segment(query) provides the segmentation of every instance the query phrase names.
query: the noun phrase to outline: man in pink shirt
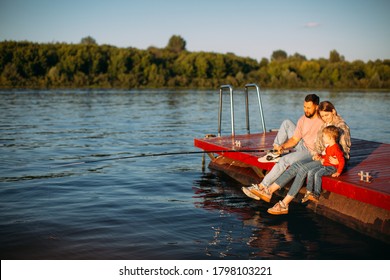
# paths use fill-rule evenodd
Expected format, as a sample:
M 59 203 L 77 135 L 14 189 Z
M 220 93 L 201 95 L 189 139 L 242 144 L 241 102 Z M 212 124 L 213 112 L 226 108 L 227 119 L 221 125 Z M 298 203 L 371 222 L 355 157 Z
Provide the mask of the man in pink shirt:
M 245 194 L 250 197 L 259 200 L 259 193 L 262 189 L 271 185 L 289 166 L 298 161 L 310 161 L 315 152 L 315 142 L 317 135 L 317 133 L 323 123 L 323 122 L 317 112 L 317 108 L 319 104 L 319 97 L 315 94 L 310 94 L 305 97 L 303 106 L 304 114 L 298 121 L 296 126 L 291 120 L 284 120 L 274 141 L 274 149 L 281 155 L 285 149 L 295 148 L 295 152 L 287 154 L 279 158 L 278 162 L 273 167 L 260 184 L 254 184 L 249 187 L 243 187 L 242 189 Z

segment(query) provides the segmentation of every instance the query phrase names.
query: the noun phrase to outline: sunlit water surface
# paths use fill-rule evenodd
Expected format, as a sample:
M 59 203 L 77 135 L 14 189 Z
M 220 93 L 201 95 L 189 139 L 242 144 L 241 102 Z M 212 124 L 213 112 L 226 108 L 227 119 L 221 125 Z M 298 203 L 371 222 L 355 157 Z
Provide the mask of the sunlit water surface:
M 101 161 L 108 158 L 147 154 L 198 150 L 192 146 L 194 138 L 218 131 L 218 91 L 80 91 L 0 91 L 0 252 L 2 259 L 389 259 L 389 246 L 315 214 L 299 204 L 292 204 L 289 215 L 277 217 L 265 213 L 270 204 L 251 200 L 241 193 L 239 184 L 207 168 L 202 170 L 202 154 L 190 154 Z M 351 128 L 352 137 L 390 143 L 389 115 L 390 93 L 343 92 L 339 93 L 317 92 L 321 99 L 332 101 Z M 295 120 L 302 114 L 302 100 L 308 92 L 298 91 L 263 91 L 262 96 L 267 129 L 277 128 L 286 117 Z M 236 134 L 245 132 L 243 92 L 236 90 L 235 98 Z M 222 127 L 223 134 L 230 134 L 230 111 L 226 96 Z M 251 108 L 251 132 L 262 131 L 257 107 Z M 96 160 L 96 162 L 67 166 L 58 166 L 67 163 Z

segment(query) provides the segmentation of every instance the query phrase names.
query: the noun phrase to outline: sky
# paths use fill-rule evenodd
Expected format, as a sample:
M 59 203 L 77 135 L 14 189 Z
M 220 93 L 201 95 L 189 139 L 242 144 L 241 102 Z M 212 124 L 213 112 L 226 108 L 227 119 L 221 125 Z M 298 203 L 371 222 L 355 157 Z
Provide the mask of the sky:
M 193 52 L 200 51 L 222 53 L 233 53 L 239 56 L 254 58 L 259 61 L 263 58 L 270 58 L 274 51 L 283 49 L 289 56 L 298 53 L 309 59 L 328 58 L 331 51 L 335 50 L 348 61 L 363 60 L 390 59 L 390 1 L 386 0 L 215 0 L 67 0 L 61 1 L 51 0 L 0 0 L 0 41 L 29 41 L 43 43 L 63 42 L 68 43 L 79 43 L 83 37 L 92 36 L 99 45 L 106 44 L 119 47 L 132 47 L 140 49 L 146 49 L 151 46 L 164 48 L 172 35 L 180 35 L 186 42 L 186 50 Z

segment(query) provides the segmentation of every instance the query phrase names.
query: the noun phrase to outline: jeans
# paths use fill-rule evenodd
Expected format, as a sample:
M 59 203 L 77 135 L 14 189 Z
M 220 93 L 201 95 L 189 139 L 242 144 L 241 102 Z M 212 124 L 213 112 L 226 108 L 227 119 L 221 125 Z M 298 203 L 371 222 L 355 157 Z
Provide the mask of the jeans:
M 326 175 L 330 175 L 336 172 L 338 170 L 333 166 L 322 166 L 309 170 L 307 176 L 307 183 L 306 187 L 307 191 L 309 191 L 313 192 L 313 184 L 314 186 L 314 194 L 318 195 L 318 197 L 321 193 L 322 187 L 322 176 Z
M 292 121 L 287 119 L 283 121 L 277 134 L 274 141 L 274 144 L 281 145 L 293 136 L 296 128 L 296 126 Z M 296 145 L 295 150 L 300 151 L 307 150 L 305 146 L 303 145 L 303 141 L 301 141 Z
M 309 171 L 322 166 L 320 161 L 314 161 L 310 158 L 304 160 L 298 161 L 291 165 L 275 182 L 281 188 L 285 187 L 289 181 L 295 177 L 294 181 L 289 190 L 288 195 L 295 197 L 305 182 L 307 176 Z
M 267 187 L 271 185 L 286 169 L 294 163 L 301 160 L 306 161 L 311 159 L 311 154 L 303 144 L 302 139 L 295 147 L 296 151 L 283 156 L 279 160 L 273 167 L 270 171 L 263 179 L 262 184 Z M 296 127 L 294 123 L 288 120 L 283 121 L 274 141 L 274 144 L 282 145 L 286 141 L 293 136 Z

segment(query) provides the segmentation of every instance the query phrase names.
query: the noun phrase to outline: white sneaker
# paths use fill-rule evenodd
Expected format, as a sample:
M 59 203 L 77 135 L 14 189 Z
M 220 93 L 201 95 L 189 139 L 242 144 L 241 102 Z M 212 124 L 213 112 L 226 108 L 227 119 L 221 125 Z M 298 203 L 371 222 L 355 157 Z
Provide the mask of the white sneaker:
M 259 158 L 258 161 L 263 163 L 274 162 L 278 162 L 280 158 L 281 155 L 277 153 L 270 152 L 268 153 L 264 156 Z

